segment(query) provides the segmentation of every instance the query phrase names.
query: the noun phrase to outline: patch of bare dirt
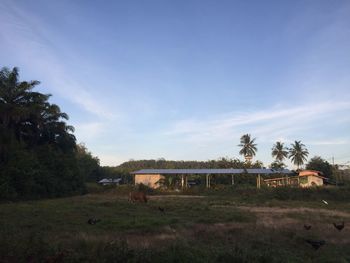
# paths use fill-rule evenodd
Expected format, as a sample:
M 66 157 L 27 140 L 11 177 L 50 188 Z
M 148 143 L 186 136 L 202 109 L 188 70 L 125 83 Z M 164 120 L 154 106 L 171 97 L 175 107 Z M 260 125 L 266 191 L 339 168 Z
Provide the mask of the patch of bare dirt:
M 167 241 L 172 241 L 178 238 L 179 236 L 175 233 L 162 233 L 154 234 L 156 233 L 151 234 L 150 233 L 141 235 L 137 234 L 130 234 L 125 237 L 127 244 L 132 248 L 139 248 L 160 247 Z
M 256 213 L 260 213 L 279 214 L 300 213 L 323 214 L 329 216 L 337 216 L 346 218 L 350 218 L 350 213 L 337 210 L 320 209 L 312 208 L 300 207 L 302 208 L 291 208 L 271 207 L 256 207 L 242 206 L 238 206 L 237 208 L 251 212 Z
M 148 198 L 152 200 L 152 199 L 154 200 L 170 198 L 186 199 L 201 198 L 205 198 L 205 196 L 195 195 L 151 195 L 147 196 Z
M 169 241 L 173 241 L 181 239 L 191 239 L 195 240 L 199 238 L 205 240 L 214 236 L 219 239 L 227 239 L 228 236 L 232 236 L 232 234 L 236 233 L 243 233 L 244 229 L 255 228 L 254 224 L 248 223 L 218 223 L 214 224 L 196 224 L 189 227 L 184 229 L 184 227 L 175 229 L 169 226 L 162 229 L 160 233 L 148 233 L 140 234 L 136 233 L 128 234 L 125 237 L 129 246 L 135 248 L 144 247 L 142 248 L 157 247 L 161 247 Z M 241 236 L 238 234 L 237 237 Z

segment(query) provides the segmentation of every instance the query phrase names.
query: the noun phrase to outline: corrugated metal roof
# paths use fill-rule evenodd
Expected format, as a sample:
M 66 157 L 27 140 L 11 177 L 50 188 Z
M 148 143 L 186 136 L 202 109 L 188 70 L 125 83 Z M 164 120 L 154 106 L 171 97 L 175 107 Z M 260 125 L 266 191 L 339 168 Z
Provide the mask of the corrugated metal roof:
M 244 173 L 253 174 L 290 174 L 293 172 L 287 169 L 144 169 L 136 171 L 130 173 L 133 174 L 246 174 Z
M 101 180 L 97 183 L 119 183 L 121 180 L 121 178 L 114 179 L 110 178 L 105 178 Z

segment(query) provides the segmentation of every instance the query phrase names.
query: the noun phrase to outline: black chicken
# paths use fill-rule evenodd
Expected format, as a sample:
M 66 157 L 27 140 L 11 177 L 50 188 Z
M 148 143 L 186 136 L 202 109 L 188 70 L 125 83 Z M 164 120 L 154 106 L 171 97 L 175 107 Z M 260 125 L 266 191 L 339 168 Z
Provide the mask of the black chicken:
M 158 210 L 163 213 L 165 213 L 165 209 L 161 207 L 158 206 Z
M 345 223 L 343 222 L 340 224 L 333 223 L 333 224 L 336 229 L 338 229 L 338 231 L 340 231 L 345 227 Z
M 316 250 L 317 250 L 322 246 L 326 244 L 327 243 L 323 240 L 314 240 L 306 239 L 308 240 L 304 240 L 308 243 Z
M 88 220 L 88 224 L 93 225 L 94 225 L 102 220 L 94 218 L 91 218 Z
M 308 225 L 304 224 L 304 229 L 306 230 L 310 230 L 312 226 L 310 225 Z

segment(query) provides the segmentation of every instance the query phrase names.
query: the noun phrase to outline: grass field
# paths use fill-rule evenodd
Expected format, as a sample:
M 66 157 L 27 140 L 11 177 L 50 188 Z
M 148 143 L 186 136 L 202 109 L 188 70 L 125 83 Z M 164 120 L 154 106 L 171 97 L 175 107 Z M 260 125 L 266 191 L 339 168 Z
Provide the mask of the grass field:
M 0 262 L 350 262 L 350 200 L 349 190 L 337 190 L 307 191 L 292 195 L 291 191 L 302 191 L 294 189 L 268 190 L 243 189 L 213 190 L 208 192 L 192 191 L 185 193 L 152 193 L 147 204 L 128 203 L 127 196 L 128 189 L 119 188 L 99 193 L 67 198 L 0 204 Z M 304 239 L 325 240 L 326 244 L 316 251 Z M 332 223 L 345 221 L 345 228 L 341 231 L 336 230 Z M 88 219 L 93 217 L 102 220 L 95 225 L 87 224 Z M 312 226 L 310 230 L 304 230 L 304 223 Z M 321 199 L 326 199 L 329 204 L 324 204 Z M 164 208 L 164 214 L 159 208 Z

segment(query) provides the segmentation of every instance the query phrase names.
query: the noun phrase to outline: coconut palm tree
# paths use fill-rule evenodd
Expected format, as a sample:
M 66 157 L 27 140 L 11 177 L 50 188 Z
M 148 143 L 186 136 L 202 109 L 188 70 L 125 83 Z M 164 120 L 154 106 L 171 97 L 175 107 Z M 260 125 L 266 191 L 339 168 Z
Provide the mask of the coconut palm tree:
M 244 134 L 240 139 L 240 144 L 237 146 L 242 147 L 239 153 L 241 155 L 243 155 L 247 162 L 250 162 L 254 155 L 255 157 L 257 150 L 257 144 L 254 143 L 256 139 L 257 138 L 251 139 L 251 134 Z
M 277 141 L 274 145 L 272 149 L 272 157 L 274 157 L 278 162 L 282 163 L 284 159 L 288 157 L 288 153 L 287 149 L 282 142 Z
M 294 144 L 292 142 L 291 147 L 289 150 L 289 157 L 295 166 L 296 164 L 298 169 L 299 171 L 299 167 L 304 164 L 304 163 L 307 159 L 307 157 L 309 153 L 304 144 L 301 143 L 301 141 L 295 141 Z

